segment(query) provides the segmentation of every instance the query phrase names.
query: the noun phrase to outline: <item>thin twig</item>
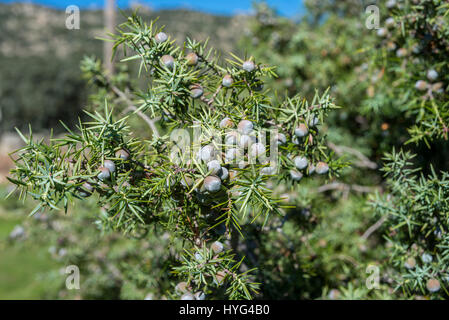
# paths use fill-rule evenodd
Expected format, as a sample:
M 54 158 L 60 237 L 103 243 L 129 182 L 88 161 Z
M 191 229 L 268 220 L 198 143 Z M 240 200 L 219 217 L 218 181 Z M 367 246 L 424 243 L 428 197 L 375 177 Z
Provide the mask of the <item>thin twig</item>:
M 360 160 L 354 163 L 356 166 L 364 168 L 377 169 L 378 165 L 374 162 L 373 162 L 359 151 L 355 149 L 345 146 L 338 146 L 330 142 L 328 144 L 329 148 L 333 150 L 336 154 L 341 156 L 342 154 L 346 153 L 351 154 L 355 156 Z
M 363 234 L 361 238 L 366 240 L 369 236 L 377 230 L 384 222 L 387 219 L 386 216 L 383 216 L 374 224 L 366 230 L 364 234 Z
M 127 103 L 128 107 L 128 108 L 123 111 L 125 113 L 131 110 L 133 111 L 147 123 L 150 127 L 156 137 L 160 137 L 160 135 L 155 124 L 155 122 L 160 118 L 156 118 L 152 119 L 140 111 L 138 111 L 138 109 L 126 95 L 126 94 L 121 91 L 121 90 L 114 86 L 110 86 L 114 92 L 118 96 Z

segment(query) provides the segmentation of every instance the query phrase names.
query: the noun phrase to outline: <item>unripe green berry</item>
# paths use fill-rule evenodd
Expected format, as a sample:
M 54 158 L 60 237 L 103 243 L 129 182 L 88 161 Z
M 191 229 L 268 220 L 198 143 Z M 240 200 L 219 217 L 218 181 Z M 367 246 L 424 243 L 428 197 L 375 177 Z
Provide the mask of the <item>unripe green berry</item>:
M 290 170 L 290 175 L 292 179 L 292 180 L 296 181 L 300 181 L 302 179 L 303 175 L 302 173 L 296 170 L 292 170 L 294 169 Z
M 199 98 L 204 94 L 203 89 L 201 85 L 195 84 L 190 87 L 191 91 L 191 97 L 195 99 Z
M 294 132 L 297 137 L 300 138 L 301 138 L 307 135 L 308 134 L 308 130 L 307 126 L 303 123 L 300 123 L 297 128 L 296 128 Z
M 222 85 L 225 87 L 230 87 L 233 83 L 233 79 L 231 75 L 225 75 L 222 80 Z
M 204 180 L 204 184 L 203 184 L 206 190 L 212 193 L 218 192 L 221 188 L 221 181 L 218 177 L 214 176 L 207 176 Z
M 232 128 L 234 125 L 233 121 L 229 118 L 227 117 L 222 120 L 221 120 L 220 124 L 220 128 L 224 129 L 225 128 Z
M 211 249 L 215 252 L 213 253 L 218 254 L 222 252 L 224 247 L 222 243 L 218 241 L 216 241 L 211 245 Z
M 253 61 L 249 60 L 243 63 L 242 67 L 245 71 L 250 72 L 254 71 L 256 67 Z
M 175 61 L 173 57 L 169 55 L 164 55 L 161 57 L 161 61 L 163 65 L 164 66 L 168 68 L 168 69 L 172 69 Z
M 121 149 L 117 151 L 115 155 L 116 155 L 116 157 L 121 159 L 123 160 L 127 160 L 129 157 L 129 153 L 125 150 Z
M 165 42 L 168 38 L 167 34 L 163 32 L 158 32 L 160 33 L 156 34 L 154 38 L 157 43 L 161 43 Z
M 111 173 L 115 172 L 116 168 L 114 162 L 110 160 L 105 160 L 103 166 L 108 169 Z
M 192 52 L 190 53 L 186 56 L 187 64 L 193 66 L 197 65 L 198 61 L 198 57 L 196 53 Z
M 329 167 L 327 163 L 323 162 L 318 162 L 316 166 L 315 171 L 318 174 L 325 174 L 329 171 Z
M 97 177 L 101 180 L 105 180 L 110 178 L 110 173 L 109 169 L 104 167 L 101 167 L 98 169 L 100 172 Z
M 429 292 L 433 293 L 439 291 L 441 286 L 439 280 L 432 278 L 427 281 L 426 286 L 429 291 Z
M 240 133 L 247 135 L 251 133 L 252 132 L 254 127 L 252 122 L 248 120 L 241 120 L 238 125 L 238 129 Z
M 294 158 L 294 162 L 297 169 L 301 170 L 306 168 L 308 164 L 308 159 L 302 156 L 298 156 Z
M 263 90 L 264 86 L 263 82 L 259 79 L 254 79 L 254 83 L 251 85 L 253 86 L 251 86 L 254 91 L 259 91 Z

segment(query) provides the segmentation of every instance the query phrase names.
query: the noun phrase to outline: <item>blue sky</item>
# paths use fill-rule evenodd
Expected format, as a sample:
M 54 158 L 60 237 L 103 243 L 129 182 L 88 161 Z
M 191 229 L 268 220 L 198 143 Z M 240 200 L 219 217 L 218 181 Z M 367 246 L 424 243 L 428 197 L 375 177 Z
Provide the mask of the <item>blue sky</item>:
M 246 12 L 251 9 L 252 0 L 168 0 L 139 0 L 139 2 L 149 4 L 153 9 L 182 8 L 189 8 L 216 14 L 231 15 L 240 12 Z M 65 8 L 70 5 L 78 5 L 81 9 L 92 8 L 97 8 L 102 6 L 105 0 L 25 0 L 21 1 L 13 0 L 0 0 L 0 2 L 6 3 L 17 2 L 32 2 L 58 8 Z M 269 4 L 277 8 L 278 12 L 285 16 L 292 17 L 303 11 L 302 0 L 266 0 Z M 135 2 L 135 0 L 116 0 L 117 4 L 123 8 L 129 6 L 130 3 Z

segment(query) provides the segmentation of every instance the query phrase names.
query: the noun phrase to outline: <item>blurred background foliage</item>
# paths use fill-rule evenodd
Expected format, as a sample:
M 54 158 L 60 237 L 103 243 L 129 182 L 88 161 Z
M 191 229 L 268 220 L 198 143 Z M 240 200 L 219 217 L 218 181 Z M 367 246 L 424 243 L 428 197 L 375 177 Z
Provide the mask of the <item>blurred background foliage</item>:
M 441 287 L 447 286 L 447 213 L 446 205 L 399 194 L 401 189 L 434 194 L 434 187 L 429 181 L 439 180 L 439 174 L 423 182 L 388 179 L 380 169 L 384 164 L 411 161 L 406 166 L 420 168 L 426 174 L 448 169 L 446 132 L 448 91 L 448 6 L 439 0 L 369 1 L 354 0 L 336 1 L 306 1 L 307 14 L 297 21 L 278 16 L 275 11 L 263 2 L 254 3 L 255 13 L 252 17 L 220 17 L 192 11 L 172 10 L 152 12 L 145 10 L 140 11 L 147 21 L 159 16 L 159 22 L 172 37 L 183 41 L 187 35 L 200 40 L 210 37 L 210 45 L 224 52 L 228 51 L 254 57 L 259 61 L 275 66 L 278 77 L 264 86 L 276 88 L 271 93 L 301 94 L 309 99 L 329 88 L 335 103 L 343 108 L 332 114 L 325 127 L 331 149 L 353 163 L 338 179 L 327 184 L 317 181 L 302 183 L 299 193 L 292 194 L 280 187 L 275 192 L 287 196 L 298 207 L 287 212 L 288 219 L 276 221 L 265 233 L 252 232 L 239 244 L 255 255 L 248 257 L 247 268 L 258 267 L 257 279 L 264 284 L 257 298 L 282 299 L 361 299 L 448 298 L 446 289 L 433 292 L 426 290 L 426 281 L 439 276 Z M 23 218 L 34 207 L 28 201 L 25 208 L 13 198 L 4 201 L 8 186 L 2 186 L 0 209 L 0 251 L 0 298 L 120 298 L 124 299 L 167 298 L 170 282 L 165 263 L 171 256 L 163 235 L 153 233 L 140 239 L 123 237 L 113 232 L 102 235 L 94 223 L 102 214 L 87 202 L 80 205 L 66 216 L 42 213 L 35 218 Z M 0 5 L 0 57 L 5 63 L 0 64 L 0 134 L 11 131 L 15 126 L 25 128 L 30 123 L 45 136 L 50 128 L 58 128 L 60 119 L 72 125 L 84 107 L 94 108 L 107 92 L 92 94 L 91 72 L 93 60 L 84 60 L 84 80 L 80 66 L 83 55 L 101 57 L 102 42 L 94 39 L 103 32 L 102 11 L 87 11 L 80 32 L 72 32 L 60 26 L 57 11 L 29 5 Z M 425 209 L 412 207 L 417 202 L 432 209 L 427 219 L 432 222 L 432 212 L 441 212 L 440 240 L 408 237 L 403 223 L 396 232 L 398 222 L 414 221 L 430 233 L 436 231 L 413 217 Z M 82 291 L 65 290 L 64 266 L 77 263 L 85 271 Z M 404 259 L 418 256 L 429 250 L 436 254 L 431 268 L 414 270 L 404 266 Z M 380 7 L 380 29 L 371 30 L 365 27 L 365 7 L 373 3 Z M 380 266 L 380 289 L 370 290 L 366 285 L 368 264 Z M 119 86 L 129 80 L 136 71 L 131 65 L 120 67 L 113 81 Z M 392 155 L 383 157 L 395 148 L 413 152 L 416 157 Z M 418 80 L 442 84 L 438 88 L 430 85 L 422 92 L 415 87 Z M 43 31 L 36 31 L 27 17 L 32 17 L 46 26 Z M 438 79 L 430 81 L 426 73 L 433 68 L 438 72 Z M 446 182 L 443 178 L 438 196 L 444 195 Z M 17 21 L 24 21 L 25 27 L 17 34 Z M 143 135 L 148 134 L 145 127 L 136 125 Z M 389 176 L 399 173 L 392 168 Z M 395 219 L 387 220 L 392 212 Z

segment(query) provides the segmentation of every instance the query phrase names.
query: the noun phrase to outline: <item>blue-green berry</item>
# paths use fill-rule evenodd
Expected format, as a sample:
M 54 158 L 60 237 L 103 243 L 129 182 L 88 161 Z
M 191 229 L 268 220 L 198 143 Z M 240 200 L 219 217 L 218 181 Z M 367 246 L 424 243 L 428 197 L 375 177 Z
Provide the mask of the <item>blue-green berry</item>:
M 116 168 L 114 162 L 110 160 L 105 160 L 103 166 L 108 169 L 111 173 L 115 172 Z
M 294 158 L 294 162 L 297 169 L 301 170 L 306 168 L 308 166 L 308 162 L 307 158 L 306 158 L 302 156 L 298 156 Z
M 253 61 L 249 60 L 243 63 L 242 67 L 245 71 L 250 72 L 254 71 L 256 67 Z
M 160 33 L 156 34 L 154 38 L 157 43 L 161 43 L 165 42 L 168 38 L 167 34 L 163 32 L 158 32 Z
M 208 191 L 212 193 L 218 192 L 221 188 L 221 181 L 218 177 L 214 176 L 207 176 L 204 180 L 204 188 Z
M 100 172 L 97 177 L 101 180 L 106 180 L 110 178 L 110 173 L 109 169 L 104 167 L 101 167 L 98 169 Z

